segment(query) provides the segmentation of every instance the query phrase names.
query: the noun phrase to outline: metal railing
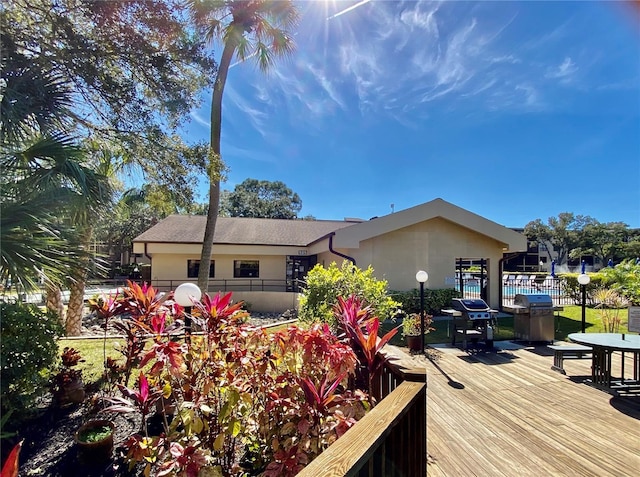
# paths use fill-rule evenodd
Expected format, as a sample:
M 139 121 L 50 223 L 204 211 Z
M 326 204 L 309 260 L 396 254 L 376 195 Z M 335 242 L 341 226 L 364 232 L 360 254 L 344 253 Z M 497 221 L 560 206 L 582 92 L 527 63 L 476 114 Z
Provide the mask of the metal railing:
M 221 292 L 254 291 L 269 291 L 282 292 L 291 291 L 292 285 L 285 280 L 275 280 L 259 278 L 224 278 L 209 280 L 209 293 Z M 194 283 L 198 283 L 198 279 L 190 279 L 188 280 L 151 280 L 151 285 L 158 290 L 163 291 L 175 290 L 178 285 L 189 282 Z
M 531 275 L 504 274 L 502 278 L 502 305 L 512 305 L 516 294 L 545 294 L 551 296 L 555 305 L 574 305 L 576 300 L 565 292 L 562 279 L 555 277 L 551 277 Z M 479 279 L 473 278 L 463 278 L 463 294 L 464 298 L 470 298 L 479 299 L 481 295 Z M 461 290 L 458 279 L 456 282 L 456 289 Z

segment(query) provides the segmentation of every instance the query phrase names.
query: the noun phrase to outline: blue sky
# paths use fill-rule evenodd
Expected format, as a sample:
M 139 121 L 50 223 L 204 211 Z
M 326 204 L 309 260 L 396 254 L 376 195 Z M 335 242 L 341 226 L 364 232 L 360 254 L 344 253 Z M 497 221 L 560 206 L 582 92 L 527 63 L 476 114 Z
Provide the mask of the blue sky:
M 521 227 L 530 221 L 569 212 L 590 216 L 602 222 L 622 221 L 635 228 L 640 224 L 640 11 L 616 2 L 402 2 L 368 1 L 300 2 L 301 22 L 295 33 L 296 51 L 290 59 L 279 60 L 266 77 L 251 61 L 231 68 L 223 102 L 222 156 L 231 170 L 223 187 L 230 190 L 247 178 L 283 182 L 302 197 L 303 207 L 300 216 L 312 215 L 319 219 L 370 218 L 411 207 L 439 197 L 508 227 Z M 209 93 L 187 127 L 190 140 L 209 140 Z

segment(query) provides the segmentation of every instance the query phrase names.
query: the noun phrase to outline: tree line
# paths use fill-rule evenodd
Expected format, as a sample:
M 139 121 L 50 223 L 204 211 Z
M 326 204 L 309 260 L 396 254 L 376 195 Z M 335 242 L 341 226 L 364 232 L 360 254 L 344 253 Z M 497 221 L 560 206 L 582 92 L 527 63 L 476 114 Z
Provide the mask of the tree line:
M 593 256 L 600 264 L 608 264 L 610 259 L 614 264 L 629 259 L 634 260 L 640 257 L 640 229 L 632 229 L 626 224 L 622 222 L 614 222 L 602 223 L 592 217 L 564 212 L 555 217 L 549 217 L 545 223 L 540 219 L 536 219 L 525 225 L 524 233 L 530 241 L 545 246 L 549 262 L 555 259 L 558 265 L 566 264 L 569 260 L 574 261 L 580 261 L 582 257 Z

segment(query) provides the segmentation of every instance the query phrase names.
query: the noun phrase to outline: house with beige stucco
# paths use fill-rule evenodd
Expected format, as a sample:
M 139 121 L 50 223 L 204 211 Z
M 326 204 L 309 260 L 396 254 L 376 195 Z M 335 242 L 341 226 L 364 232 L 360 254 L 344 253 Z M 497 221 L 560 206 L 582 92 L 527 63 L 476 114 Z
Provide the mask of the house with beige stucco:
M 418 287 L 414 276 L 418 270 L 426 270 L 429 276 L 426 287 L 434 289 L 455 287 L 456 265 L 466 261 L 470 263 L 480 261 L 486 274 L 486 299 L 490 306 L 498 308 L 501 282 L 501 265 L 504 254 L 526 250 L 526 236 L 439 198 L 420 205 L 369 220 L 347 219 L 340 221 L 316 220 L 292 220 L 219 217 L 216 228 L 210 272 L 209 293 L 233 290 L 235 299 L 250 302 L 253 310 L 279 312 L 296 307 L 300 285 L 309 269 L 318 264 L 323 266 L 349 259 L 362 269 L 372 265 L 376 278 L 386 280 L 390 290 L 410 290 Z M 160 290 L 169 290 L 184 282 L 197 282 L 200 255 L 206 220 L 205 216 L 171 215 L 134 239 L 134 253 L 143 255 L 150 264 L 150 272 L 146 278 Z

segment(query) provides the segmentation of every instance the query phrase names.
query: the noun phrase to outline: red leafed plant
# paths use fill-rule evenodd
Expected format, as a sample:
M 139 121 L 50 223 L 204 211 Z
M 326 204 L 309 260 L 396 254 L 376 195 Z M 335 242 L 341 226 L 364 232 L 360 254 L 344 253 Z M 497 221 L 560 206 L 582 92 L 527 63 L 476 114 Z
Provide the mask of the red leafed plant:
M 118 301 L 113 312 L 116 314 L 128 315 L 142 323 L 146 323 L 149 319 L 161 310 L 165 306 L 163 304 L 167 297 L 162 293 L 159 294 L 155 288 L 147 283 L 139 284 L 131 281 L 127 281 L 127 285 L 123 290 L 123 296 Z
M 53 380 L 51 384 L 51 390 L 55 399 L 64 402 L 67 392 L 70 387 L 83 387 L 82 380 L 82 370 L 75 368 L 79 363 L 84 361 L 79 351 L 74 348 L 65 347 L 61 355 L 61 365 L 59 371 L 53 376 Z
M 241 309 L 241 303 L 232 303 L 230 294 L 211 297 L 205 294 L 200 302 L 194 302 L 194 321 L 204 333 L 192 335 L 189 344 L 166 332 L 184 311 L 174 306 L 165 307 L 150 288 L 137 287 L 132 291 L 125 291 L 112 311 L 129 317 L 120 325 L 126 336 L 127 366 L 139 376 L 135 388 L 119 385 L 121 396 L 110 396 L 111 411 L 140 413 L 143 421 L 141 432 L 130 436 L 126 444 L 130 466 L 143 465 L 145 475 L 197 475 L 208 472 L 214 475 L 241 475 L 292 476 L 343 434 L 365 413 L 368 406 L 367 396 L 362 391 L 347 389 L 357 367 L 357 359 L 351 346 L 334 335 L 326 325 L 315 325 L 306 330 L 291 325 L 288 330 L 271 334 L 245 322 L 246 314 Z M 151 436 L 145 423 L 161 396 L 173 398 L 175 406 L 174 414 L 163 419 L 163 432 Z
M 224 295 L 216 294 L 212 299 L 207 293 L 203 296 L 201 302 L 195 302 L 194 305 L 196 312 L 193 318 L 194 322 L 200 326 L 205 332 L 210 340 L 215 339 L 213 335 L 224 330 L 224 327 L 233 324 L 235 325 L 243 323 L 248 315 L 242 308 L 243 302 L 231 304 L 232 293 L 230 292 Z
M 19 456 L 23 441 L 20 441 L 11 451 L 4 464 L 1 471 L 0 477 L 18 477 L 19 465 Z
M 399 327 L 393 328 L 382 337 L 378 336 L 380 324 L 378 317 L 372 316 L 372 311 L 370 307 L 364 306 L 362 302 L 358 297 L 352 295 L 345 299 L 338 297 L 338 302 L 334 308 L 334 313 L 347 339 L 353 348 L 356 354 L 366 368 L 366 376 L 358 376 L 367 383 L 367 388 L 372 405 L 373 403 L 373 380 L 376 374 L 384 363 L 384 359 L 379 352 L 398 331 Z
M 150 389 L 148 380 L 142 371 L 140 372 L 137 388 L 128 388 L 122 385 L 118 386 L 124 397 L 114 397 L 107 399 L 113 404 L 104 411 L 124 412 L 132 412 L 137 409 L 142 414 L 142 426 L 146 432 L 146 419 L 156 402 L 162 395 L 162 390 L 155 389 Z

